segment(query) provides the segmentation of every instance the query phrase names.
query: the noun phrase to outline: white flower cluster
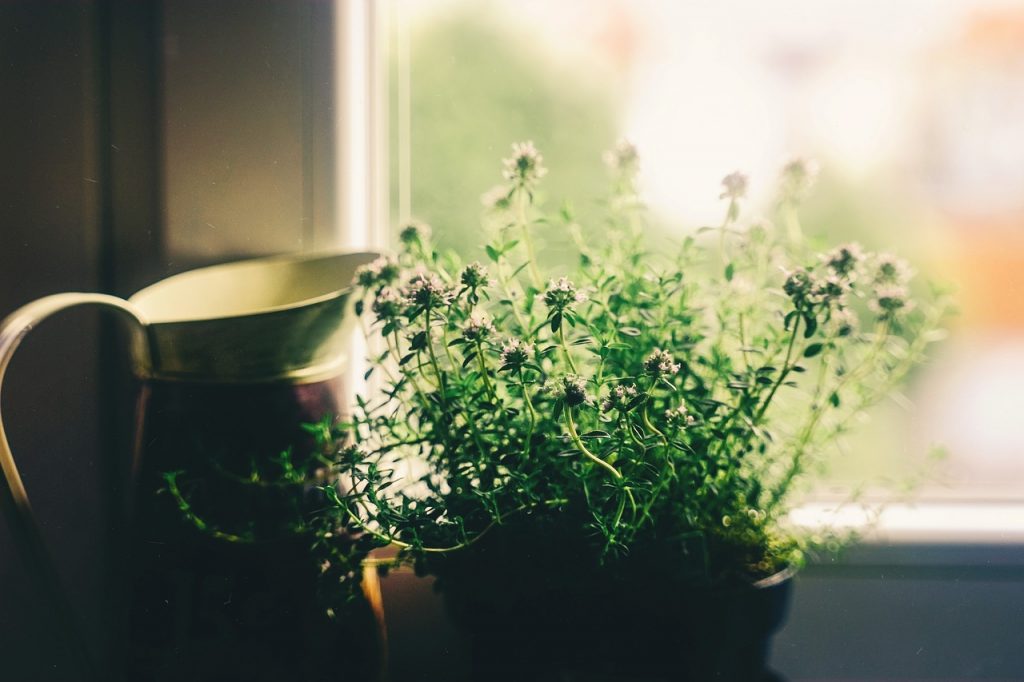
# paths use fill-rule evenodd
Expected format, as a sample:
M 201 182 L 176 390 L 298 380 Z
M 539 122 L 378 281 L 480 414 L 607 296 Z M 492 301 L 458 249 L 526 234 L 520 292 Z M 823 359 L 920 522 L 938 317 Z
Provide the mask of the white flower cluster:
M 604 152 L 602 158 L 606 166 L 612 170 L 628 174 L 635 174 L 639 168 L 639 155 L 636 146 L 626 139 L 620 139 L 613 148 Z
M 555 396 L 565 402 L 566 406 L 573 407 L 590 403 L 591 399 L 586 389 L 586 381 L 583 377 L 573 374 L 569 374 L 562 377 L 555 390 Z
M 682 365 L 674 360 L 673 356 L 668 352 L 660 349 L 656 349 L 644 360 L 644 368 L 645 372 L 655 377 L 662 377 L 676 374 L 681 370 Z
M 808 195 L 815 184 L 820 171 L 819 165 L 812 159 L 795 158 L 787 163 L 782 169 L 780 181 L 782 196 L 791 201 L 801 201 Z
M 432 231 L 429 224 L 419 221 L 411 221 L 404 226 L 399 232 L 399 240 L 402 244 L 409 245 L 417 243 L 421 245 L 425 244 L 429 241 Z
M 725 176 L 722 181 L 723 191 L 719 198 L 725 199 L 727 198 L 733 201 L 739 200 L 745 197 L 748 189 L 748 177 L 744 174 L 737 171 Z
M 367 288 L 371 288 L 375 286 L 383 286 L 391 283 L 398 278 L 400 272 L 398 263 L 394 258 L 382 256 L 373 261 L 358 268 L 355 273 L 355 280 L 358 285 Z
M 665 419 L 667 424 L 672 427 L 685 428 L 695 423 L 695 418 L 689 412 L 685 404 L 680 404 L 678 407 L 669 409 L 665 411 Z
M 621 384 L 614 387 L 607 398 L 602 403 L 601 408 L 605 413 L 616 409 L 623 412 L 630 408 L 632 403 L 639 395 L 636 386 L 632 384 Z
M 547 170 L 543 165 L 543 157 L 531 141 L 512 144 L 512 156 L 503 160 L 503 177 L 516 186 L 526 188 L 532 187 L 538 181 L 547 174 Z
M 393 320 L 402 315 L 405 309 L 407 302 L 406 298 L 397 290 L 389 286 L 385 286 L 377 294 L 372 305 L 372 309 L 378 320 L 383 321 Z
M 885 253 L 876 255 L 874 261 L 874 272 L 871 280 L 874 288 L 868 301 L 868 306 L 871 311 L 877 314 L 881 321 L 893 321 L 898 314 L 908 312 L 913 309 L 913 302 L 909 300 L 909 292 L 907 285 L 913 274 L 906 262 L 890 254 Z
M 480 287 L 488 286 L 491 284 L 486 267 L 478 262 L 473 262 L 466 266 L 460 274 L 460 282 L 465 286 L 471 289 L 476 289 Z
M 849 279 L 855 279 L 858 267 L 863 263 L 864 257 L 863 251 L 858 243 L 849 243 L 838 247 L 822 257 L 826 265 L 835 275 Z
M 452 288 L 447 286 L 437 275 L 426 271 L 415 273 L 402 290 L 403 295 L 411 306 L 426 308 L 435 308 L 447 306 L 455 300 L 456 292 Z
M 494 334 L 496 330 L 490 318 L 484 313 L 474 311 L 462 328 L 463 337 L 470 341 L 476 342 L 485 340 Z
M 509 338 L 502 347 L 500 353 L 500 358 L 503 368 L 513 369 L 517 369 L 521 367 L 529 361 L 534 352 L 534 346 L 517 338 Z
M 574 304 L 585 301 L 587 297 L 585 293 L 578 290 L 572 282 L 566 277 L 562 277 L 557 280 L 550 280 L 547 290 L 545 291 L 543 299 L 546 306 L 551 309 L 560 311 L 564 310 Z

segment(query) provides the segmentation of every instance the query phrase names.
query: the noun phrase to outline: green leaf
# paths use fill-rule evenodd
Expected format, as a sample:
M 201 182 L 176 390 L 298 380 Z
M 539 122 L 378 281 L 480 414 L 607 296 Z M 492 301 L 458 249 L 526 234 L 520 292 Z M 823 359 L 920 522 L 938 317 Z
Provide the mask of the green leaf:
M 840 398 L 837 392 L 832 392 L 829 397 L 829 401 L 833 407 L 840 407 Z
M 486 245 L 485 250 L 490 260 L 495 263 L 498 263 L 501 254 L 491 245 Z
M 734 275 L 735 269 L 734 264 L 731 262 L 726 265 L 725 269 L 724 274 L 726 281 L 732 281 Z
M 425 331 L 419 331 L 410 339 L 410 350 L 416 351 L 424 349 L 427 347 L 428 341 L 427 336 Z
M 803 336 L 806 338 L 810 338 L 817 330 L 818 326 L 817 319 L 813 315 L 805 314 L 804 316 L 805 328 Z
M 824 344 L 820 343 L 815 343 L 808 345 L 804 351 L 803 356 L 807 358 L 812 358 L 820 354 L 824 348 Z
M 556 312 L 550 319 L 550 328 L 553 333 L 558 332 L 561 327 L 562 319 L 562 315 L 560 312 Z

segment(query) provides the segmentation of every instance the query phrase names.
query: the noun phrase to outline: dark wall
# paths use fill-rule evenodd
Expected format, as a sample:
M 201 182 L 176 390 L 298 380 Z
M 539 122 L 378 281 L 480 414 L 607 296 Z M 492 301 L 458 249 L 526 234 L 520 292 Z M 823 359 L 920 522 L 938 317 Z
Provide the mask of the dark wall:
M 125 296 L 167 275 L 199 265 L 245 256 L 328 247 L 333 243 L 331 4 L 327 2 L 167 0 L 163 2 L 6 0 L 0 3 L 0 319 L 34 298 L 62 291 L 100 291 Z M 65 312 L 33 331 L 12 362 L 0 399 L 11 445 L 64 581 L 99 653 L 110 644 L 112 541 L 119 535 L 118 502 L 125 490 L 119 484 L 130 449 L 132 388 L 117 324 L 90 310 Z M 17 555 L 7 525 L 0 522 L 0 680 L 71 680 L 50 622 Z
M 0 317 L 33 298 L 60 291 L 101 289 L 100 229 L 101 171 L 98 154 L 98 64 L 94 41 L 95 7 L 52 3 L 1 3 L 0 8 L 0 222 Z M 102 571 L 96 548 L 104 543 L 99 492 L 100 473 L 99 364 L 97 319 L 89 313 L 73 312 L 42 326 L 14 359 L 3 387 L 3 416 L 26 483 L 54 554 L 62 567 L 66 583 L 91 626 L 100 622 Z M 49 668 L 46 651 L 58 645 L 13 545 L 6 524 L 0 524 L 0 650 L 9 679 L 30 679 L 29 674 Z M 63 668 L 42 679 L 71 679 Z

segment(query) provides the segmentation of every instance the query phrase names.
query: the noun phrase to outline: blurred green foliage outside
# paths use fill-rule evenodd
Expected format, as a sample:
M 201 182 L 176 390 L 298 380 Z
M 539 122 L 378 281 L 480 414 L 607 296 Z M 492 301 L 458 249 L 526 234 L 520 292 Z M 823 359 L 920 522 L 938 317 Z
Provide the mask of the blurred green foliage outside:
M 482 233 L 480 196 L 502 182 L 501 159 L 509 155 L 512 142 L 533 140 L 551 172 L 544 178 L 539 198 L 551 212 L 570 200 L 579 221 L 588 229 L 600 219 L 597 201 L 607 190 L 609 179 L 600 155 L 616 141 L 620 115 L 612 93 L 546 61 L 534 45 L 525 45 L 479 7 L 413 28 L 410 49 L 410 96 L 411 216 L 399 216 L 398 115 L 391 115 L 391 192 L 393 221 L 415 218 L 433 225 L 436 243 L 471 259 L 481 258 L 486 237 Z M 547 266 L 558 262 L 569 236 L 553 228 L 549 233 L 537 230 L 539 258 Z M 397 62 L 392 52 L 392 103 L 398 102 L 395 92 Z

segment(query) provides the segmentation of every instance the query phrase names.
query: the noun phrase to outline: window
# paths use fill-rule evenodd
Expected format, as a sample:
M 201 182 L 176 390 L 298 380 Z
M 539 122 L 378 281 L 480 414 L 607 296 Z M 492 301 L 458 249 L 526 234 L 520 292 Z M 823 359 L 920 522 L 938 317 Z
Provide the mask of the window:
M 527 0 L 487 2 L 395 0 L 392 58 L 391 201 L 393 223 L 413 215 L 438 225 L 439 240 L 473 255 L 480 243 L 478 198 L 499 180 L 497 161 L 513 141 L 533 138 L 553 170 L 545 180 L 549 207 L 569 198 L 585 221 L 605 180 L 599 154 L 622 135 L 637 144 L 641 154 L 645 195 L 653 211 L 674 235 L 722 220 L 718 184 L 724 174 L 739 168 L 751 175 L 753 212 L 767 211 L 780 165 L 794 155 L 814 157 L 823 168 L 817 193 L 804 211 L 804 222 L 832 242 L 858 240 L 871 249 L 896 251 L 920 266 L 919 277 L 957 284 L 963 314 L 951 321 L 952 336 L 909 385 L 907 399 L 876 408 L 871 422 L 832 456 L 829 477 L 842 490 L 857 481 L 891 490 L 913 480 L 927 498 L 1021 500 L 1024 480 L 1024 430 L 1018 415 L 1024 407 L 1024 311 L 1015 293 L 1024 263 L 1024 204 L 1019 191 L 1024 165 L 1024 13 L 995 0 L 898 3 L 893 6 L 832 2 L 538 2 Z M 544 252 L 557 260 L 561 237 L 552 233 Z M 929 454 L 937 444 L 945 449 L 941 460 Z
M 470 252 L 480 242 L 478 197 L 499 181 L 499 160 L 513 141 L 533 139 L 553 170 L 545 179 L 548 205 L 570 198 L 584 221 L 604 177 L 599 155 L 621 135 L 633 140 L 641 154 L 647 201 L 675 234 L 722 219 L 717 183 L 735 168 L 751 174 L 754 210 L 765 210 L 780 165 L 793 155 L 815 157 L 823 168 L 816 197 L 805 207 L 804 222 L 833 242 L 855 240 L 872 249 L 897 251 L 920 266 L 920 276 L 952 281 L 959 287 L 960 314 L 930 365 L 912 377 L 906 399 L 880 406 L 861 435 L 848 441 L 830 466 L 829 484 L 796 518 L 813 527 L 825 522 L 863 529 L 871 511 L 849 506 L 836 517 L 836 502 L 849 499 L 852 483 L 864 480 L 890 502 L 908 481 L 917 483 L 914 504 L 891 503 L 862 546 L 812 567 L 799 578 L 790 623 L 775 642 L 773 664 L 791 680 L 855 680 L 1020 679 L 1024 670 L 1016 635 L 1024 573 L 1024 309 L 1018 295 L 1024 264 L 1024 194 L 1024 14 L 1016 4 L 997 0 L 918 0 L 878 3 L 808 0 L 696 2 L 560 0 L 393 0 L 389 49 L 391 225 L 415 216 L 433 224 L 441 243 Z M 548 234 L 543 257 L 557 263 L 561 236 Z M 931 462 L 929 452 L 934 444 L 944 444 L 946 456 Z

